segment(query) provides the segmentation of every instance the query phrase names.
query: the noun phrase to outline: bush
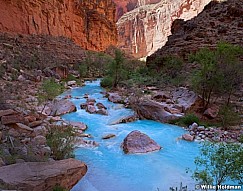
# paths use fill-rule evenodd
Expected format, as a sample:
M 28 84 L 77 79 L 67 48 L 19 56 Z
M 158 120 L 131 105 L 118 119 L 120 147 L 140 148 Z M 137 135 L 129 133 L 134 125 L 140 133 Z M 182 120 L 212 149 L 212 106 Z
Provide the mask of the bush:
M 101 82 L 101 86 L 105 88 L 111 88 L 113 84 L 113 79 L 112 78 L 108 76 L 108 77 L 103 78 Z
M 69 126 L 61 125 L 54 125 L 50 127 L 49 132 L 46 138 L 47 138 L 47 143 L 50 148 L 51 148 L 52 152 L 53 158 L 57 160 L 60 160 L 73 157 L 75 155 L 73 154 L 74 148 L 74 142 L 76 138 L 75 133 L 76 135 L 76 133 L 72 126 L 68 125 Z
M 51 79 L 44 80 L 39 93 L 38 97 L 40 101 L 44 101 L 53 100 L 54 98 L 62 93 L 64 89 L 63 85 L 55 82 L 55 79 L 51 78 Z
M 179 118 L 181 119 L 171 121 L 170 123 L 175 124 L 181 126 L 188 126 L 194 123 L 194 122 L 198 124 L 200 124 L 200 120 L 199 119 L 196 115 L 192 114 L 188 114 L 182 118 Z
M 68 191 L 66 189 L 61 186 L 57 185 L 53 188 L 53 191 Z

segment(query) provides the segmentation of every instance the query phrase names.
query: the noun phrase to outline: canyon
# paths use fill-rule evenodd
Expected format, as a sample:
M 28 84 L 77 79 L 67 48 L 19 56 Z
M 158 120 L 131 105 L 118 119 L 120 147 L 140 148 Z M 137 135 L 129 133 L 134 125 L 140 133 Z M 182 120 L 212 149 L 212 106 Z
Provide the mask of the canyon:
M 117 5 L 117 14 L 118 42 L 118 46 L 122 49 L 127 53 L 132 55 L 137 58 L 145 57 L 148 55 L 150 55 L 165 44 L 167 40 L 167 38 L 171 33 L 171 26 L 173 21 L 178 18 L 188 20 L 196 16 L 203 10 L 204 6 L 208 4 L 210 0 L 144 0 L 132 0 L 124 1 L 113 0 Z
M 219 42 L 226 42 L 237 45 L 243 46 L 243 40 L 242 42 L 243 32 L 243 23 L 242 19 L 243 11 L 243 2 L 236 0 L 229 0 L 224 2 L 218 2 L 214 1 L 208 4 L 202 12 L 196 17 L 190 20 L 186 21 L 179 19 L 174 22 L 172 26 L 172 35 L 168 39 L 165 45 L 158 50 L 153 54 L 147 58 L 147 65 L 152 64 L 155 59 L 161 60 L 165 57 L 169 55 L 178 56 L 184 59 L 184 60 L 188 60 L 188 58 L 191 53 L 195 53 L 199 49 L 204 47 L 208 47 L 211 49 L 215 48 Z
M 83 0 L 53 0 L 49 1 L 39 0 L 28 0 L 24 1 L 14 0 L 0 0 L 1 7 L 0 8 L 1 13 L 0 24 L 0 31 L 3 32 L 18 34 L 30 34 L 41 35 L 62 36 L 70 38 L 77 44 L 85 49 L 98 51 L 102 51 L 111 45 L 116 45 L 117 41 L 117 35 L 115 21 L 116 6 L 111 0 L 102 0 L 98 2 L 94 0 L 87 1 Z

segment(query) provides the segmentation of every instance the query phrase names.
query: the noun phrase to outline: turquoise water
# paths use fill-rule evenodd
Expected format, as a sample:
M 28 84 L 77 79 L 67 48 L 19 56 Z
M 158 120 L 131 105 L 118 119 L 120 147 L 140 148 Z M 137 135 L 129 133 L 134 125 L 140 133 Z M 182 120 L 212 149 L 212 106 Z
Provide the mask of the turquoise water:
M 74 191 L 159 191 L 168 191 L 170 186 L 179 187 L 181 181 L 193 191 L 194 187 L 194 182 L 186 171 L 187 166 L 194 170 L 194 157 L 199 154 L 198 144 L 194 142 L 188 142 L 176 139 L 187 131 L 179 127 L 148 120 L 140 120 L 130 123 L 115 125 L 109 125 L 114 121 L 124 116 L 130 115 L 133 111 L 122 107 L 122 105 L 111 103 L 100 93 L 104 91 L 100 86 L 99 81 L 92 82 L 86 82 L 86 86 L 80 88 L 76 88 L 64 93 L 63 95 L 70 94 L 74 97 L 70 100 L 75 103 L 78 109 L 77 112 L 64 115 L 63 119 L 71 121 L 80 121 L 88 124 L 88 130 L 84 133 L 89 133 L 94 137 L 88 140 L 93 140 L 99 143 L 99 147 L 91 147 L 87 148 L 81 147 L 75 151 L 76 158 L 85 162 L 88 166 L 88 171 L 84 178 L 71 190 Z M 124 154 L 120 146 L 126 135 L 134 130 L 138 130 L 148 135 L 164 148 L 160 151 L 146 154 Z M 109 115 L 105 116 L 97 114 L 90 114 L 80 109 L 80 103 L 87 101 L 82 97 L 87 92 L 91 97 L 104 104 L 108 109 Z M 117 137 L 107 140 L 103 140 L 102 135 L 113 133 Z

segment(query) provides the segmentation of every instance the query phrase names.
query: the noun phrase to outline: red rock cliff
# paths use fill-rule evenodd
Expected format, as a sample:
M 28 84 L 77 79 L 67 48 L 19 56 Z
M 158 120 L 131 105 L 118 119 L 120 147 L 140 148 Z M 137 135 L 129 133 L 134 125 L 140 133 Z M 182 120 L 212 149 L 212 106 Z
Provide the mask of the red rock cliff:
M 110 45 L 116 45 L 117 41 L 117 32 L 115 22 L 115 17 L 116 7 L 112 0 L 47 0 L 49 1 L 41 0 L 0 0 L 0 10 L 1 14 L 0 21 L 0 31 L 2 32 L 26 34 L 45 34 L 55 36 L 64 36 L 73 39 L 75 43 L 86 49 L 93 50 L 98 50 L 98 51 L 106 49 Z
M 166 43 L 168 37 L 171 33 L 171 28 L 172 22 L 176 19 L 181 18 L 187 20 L 192 18 L 200 13 L 206 4 L 210 2 L 210 0 L 126 0 L 128 1 L 123 0 L 119 2 L 118 0 L 113 0 L 117 3 L 118 17 L 119 19 L 117 23 L 118 31 L 118 38 L 119 46 L 127 52 L 138 58 L 146 56 L 151 54 Z M 123 15 L 120 17 L 121 13 Z

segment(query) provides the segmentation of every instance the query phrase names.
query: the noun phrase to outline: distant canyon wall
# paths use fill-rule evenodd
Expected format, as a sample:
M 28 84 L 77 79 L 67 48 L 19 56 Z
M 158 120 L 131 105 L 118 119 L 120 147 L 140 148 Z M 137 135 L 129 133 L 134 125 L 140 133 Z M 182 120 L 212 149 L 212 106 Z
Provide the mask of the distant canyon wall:
M 115 16 L 116 12 L 116 7 L 112 0 L 47 0 L 49 1 L 41 0 L 0 0 L 0 10 L 1 14 L 0 21 L 0 32 L 4 32 L 20 34 L 40 34 L 56 36 L 64 36 L 72 39 L 76 43 L 85 49 L 100 51 L 105 50 L 110 45 L 116 45 L 117 41 L 117 33 Z
M 113 0 L 117 5 L 117 14 L 118 42 L 118 46 L 124 50 L 128 53 L 138 58 L 144 57 L 153 53 L 159 48 L 166 44 L 167 38 L 171 33 L 171 26 L 173 21 L 178 18 L 188 20 L 196 16 L 203 10 L 204 6 L 208 4 L 212 0 Z

